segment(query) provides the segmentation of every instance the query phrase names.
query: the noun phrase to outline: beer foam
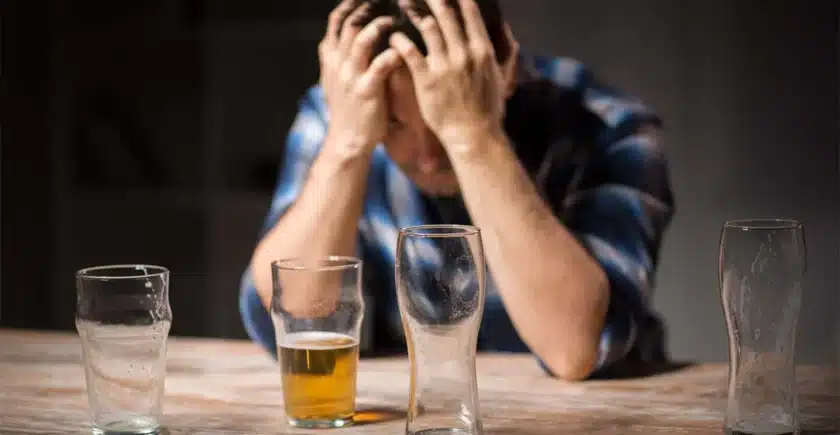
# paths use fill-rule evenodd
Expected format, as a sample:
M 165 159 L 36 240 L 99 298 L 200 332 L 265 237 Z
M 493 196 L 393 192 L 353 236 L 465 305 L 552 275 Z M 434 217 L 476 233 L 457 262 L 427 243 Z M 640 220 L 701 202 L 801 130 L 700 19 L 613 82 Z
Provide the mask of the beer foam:
M 280 346 L 291 349 L 314 350 L 318 350 L 341 349 L 356 346 L 359 342 L 354 338 L 345 334 L 321 331 L 307 331 L 303 332 L 286 333 Z

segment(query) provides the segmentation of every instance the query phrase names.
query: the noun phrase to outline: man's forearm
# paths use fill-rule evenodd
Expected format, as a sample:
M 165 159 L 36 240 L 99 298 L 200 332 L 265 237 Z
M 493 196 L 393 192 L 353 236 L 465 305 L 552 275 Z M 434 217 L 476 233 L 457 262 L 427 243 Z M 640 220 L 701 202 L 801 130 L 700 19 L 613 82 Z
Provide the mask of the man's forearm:
M 273 228 L 266 234 L 255 250 L 251 263 L 251 268 L 256 289 L 265 306 L 269 306 L 272 295 L 272 281 L 271 262 L 283 258 L 296 257 L 319 258 L 332 255 L 354 255 L 357 238 L 358 221 L 362 210 L 370 162 L 370 154 L 358 155 L 342 154 L 334 150 L 344 149 L 329 138 L 310 170 L 301 193 L 296 201 Z
M 502 131 L 476 135 L 473 140 L 479 147 L 451 148 L 450 158 L 459 180 L 466 205 L 474 222 L 481 230 L 488 264 L 508 312 L 521 337 L 555 374 L 566 379 L 579 379 L 587 376 L 596 363 L 598 339 L 603 326 L 609 299 L 609 290 L 606 276 L 597 263 L 553 214 L 518 161 Z

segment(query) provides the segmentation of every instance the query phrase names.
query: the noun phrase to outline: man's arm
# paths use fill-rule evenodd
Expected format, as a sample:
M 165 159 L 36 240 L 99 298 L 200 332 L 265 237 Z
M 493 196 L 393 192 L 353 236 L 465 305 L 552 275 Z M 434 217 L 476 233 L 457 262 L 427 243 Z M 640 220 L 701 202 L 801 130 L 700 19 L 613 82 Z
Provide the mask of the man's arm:
M 299 111 L 288 136 L 274 196 L 260 235 L 261 239 L 254 252 L 248 268 L 243 275 L 240 299 L 240 311 L 249 336 L 271 352 L 275 347 L 273 329 L 268 312 L 272 294 L 271 262 L 278 259 L 305 256 L 354 255 L 357 235 L 356 229 L 368 167 L 366 158 L 354 159 L 335 155 L 326 150 L 337 148 L 327 140 L 327 124 L 324 118 L 322 91 L 317 86 L 308 91 L 301 103 Z
M 271 262 L 283 258 L 321 258 L 333 255 L 355 255 L 358 235 L 357 227 L 362 208 L 370 160 L 370 152 L 352 156 L 334 151 L 343 148 L 345 144 L 336 143 L 342 139 L 328 137 L 326 124 L 311 107 L 311 102 L 304 102 L 289 138 L 284 165 L 272 205 L 266 233 L 255 249 L 250 265 L 254 285 L 264 305 L 268 308 L 272 295 Z
M 565 59 L 549 65 L 549 74 L 565 85 L 571 84 L 581 92 L 586 108 L 601 119 L 603 127 L 576 191 L 552 204 L 555 212 L 563 214 L 568 226 L 562 225 L 547 204 L 538 196 L 536 188 L 520 165 L 503 134 L 497 131 L 475 138 L 481 152 L 453 156 L 453 164 L 458 172 L 467 205 L 476 224 L 482 228 L 488 261 L 510 317 L 520 335 L 550 372 L 565 379 L 580 379 L 625 357 L 634 343 L 637 325 L 645 311 L 662 236 L 673 212 L 673 201 L 657 118 L 640 105 L 599 84 L 595 78 L 578 63 Z M 512 229 L 509 222 L 518 222 Z
M 643 313 L 654 270 L 654 259 L 665 224 L 671 212 L 670 193 L 666 185 L 651 184 L 665 179 L 665 167 L 658 150 L 659 143 L 653 127 L 649 126 L 615 142 L 592 158 L 591 177 L 581 191 L 568 197 L 564 208 L 569 217 L 569 227 L 564 227 L 541 198 L 501 133 L 490 133 L 475 140 L 485 144 L 483 152 L 454 158 L 452 162 L 458 174 L 465 201 L 475 224 L 481 228 L 488 263 L 511 319 L 521 337 L 552 374 L 570 380 L 586 378 L 594 371 L 624 357 L 632 346 L 636 324 Z
M 250 280 L 244 283 L 254 288 L 264 308 L 269 307 L 272 299 L 272 261 L 286 258 L 321 259 L 328 256 L 346 256 L 354 253 L 372 152 L 386 132 L 387 116 L 385 97 L 385 81 L 389 74 L 399 63 L 399 58 L 392 49 L 374 53 L 374 44 L 392 23 L 391 17 L 376 17 L 361 28 L 358 21 L 366 12 L 365 8 L 345 0 L 330 14 L 327 31 L 319 46 L 320 80 L 321 86 L 312 90 L 304 101 L 289 137 L 284 164 L 264 236 L 254 251 L 250 266 Z M 283 310 L 302 315 L 319 315 L 311 310 L 330 309 L 339 296 L 339 276 L 331 274 L 327 277 L 318 275 L 280 272 L 278 277 L 283 287 Z M 328 111 L 332 117 L 328 129 L 325 117 Z
M 482 144 L 481 152 L 460 154 L 452 153 L 450 157 L 460 182 L 463 196 L 473 221 L 481 230 L 488 264 L 510 318 L 523 340 L 554 374 L 565 379 L 580 379 L 588 376 L 597 363 L 599 337 L 603 328 L 610 295 L 608 277 L 570 231 L 562 225 L 539 195 L 534 184 L 520 164 L 502 131 L 488 131 L 470 140 Z

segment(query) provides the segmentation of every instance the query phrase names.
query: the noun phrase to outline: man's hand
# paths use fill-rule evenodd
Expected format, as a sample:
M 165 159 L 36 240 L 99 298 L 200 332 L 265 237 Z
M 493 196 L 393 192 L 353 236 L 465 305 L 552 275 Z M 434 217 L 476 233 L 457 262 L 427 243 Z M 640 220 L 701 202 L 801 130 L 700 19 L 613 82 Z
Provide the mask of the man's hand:
M 385 81 L 391 71 L 400 64 L 401 60 L 397 53 L 391 49 L 384 51 L 371 61 L 373 47 L 380 36 L 392 23 L 392 18 L 379 16 L 361 30 L 355 23 L 366 13 L 368 8 L 365 4 L 353 10 L 351 1 L 345 0 L 330 14 L 326 35 L 319 45 L 319 55 L 321 70 L 321 82 L 331 117 L 328 135 L 332 140 L 327 142 L 341 144 L 342 149 L 336 151 L 348 155 L 359 155 L 369 151 L 385 137 L 387 126 L 387 111 L 385 99 Z
M 501 122 L 504 115 L 505 90 L 514 77 L 514 69 L 519 47 L 506 26 L 507 34 L 513 51 L 503 66 L 499 64 L 479 9 L 474 0 L 459 0 L 465 26 L 463 33 L 453 10 L 447 6 L 445 0 L 428 0 L 433 16 L 411 17 L 423 37 L 429 53 L 425 59 L 415 45 L 403 34 L 395 33 L 390 41 L 393 48 L 398 51 L 411 71 L 421 113 L 428 126 L 438 137 L 448 152 L 459 151 L 470 151 L 481 144 L 475 143 L 477 139 L 501 132 Z

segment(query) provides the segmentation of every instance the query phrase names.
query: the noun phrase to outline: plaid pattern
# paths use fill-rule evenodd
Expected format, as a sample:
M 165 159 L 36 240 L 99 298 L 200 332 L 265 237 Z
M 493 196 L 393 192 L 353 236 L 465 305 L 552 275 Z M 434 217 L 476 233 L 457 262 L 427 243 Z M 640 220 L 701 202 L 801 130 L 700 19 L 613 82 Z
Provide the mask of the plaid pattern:
M 600 83 L 578 60 L 522 55 L 519 87 L 508 103 L 505 127 L 518 156 L 557 216 L 599 262 L 607 274 L 611 285 L 611 300 L 601 340 L 597 374 L 631 359 L 651 360 L 663 357 L 661 324 L 649 307 L 661 240 L 674 209 L 665 157 L 658 141 L 650 134 L 658 134 L 659 119 L 640 102 Z M 380 144 L 373 155 L 363 213 L 359 227 L 359 254 L 365 261 L 365 272 L 374 276 L 366 281 L 376 309 L 374 346 L 400 348 L 402 333 L 394 286 L 394 262 L 399 227 L 442 223 L 432 204 L 392 162 Z M 317 86 L 308 89 L 288 138 L 275 193 L 262 232 L 270 230 L 297 198 L 326 135 L 329 118 L 321 89 Z M 487 299 L 479 335 L 479 350 L 528 352 L 512 325 L 490 275 L 487 284 Z M 260 303 L 252 283 L 250 271 L 246 270 L 242 278 L 240 308 L 248 335 L 275 354 L 274 332 L 269 315 Z M 433 263 L 437 254 L 433 248 L 424 253 Z

